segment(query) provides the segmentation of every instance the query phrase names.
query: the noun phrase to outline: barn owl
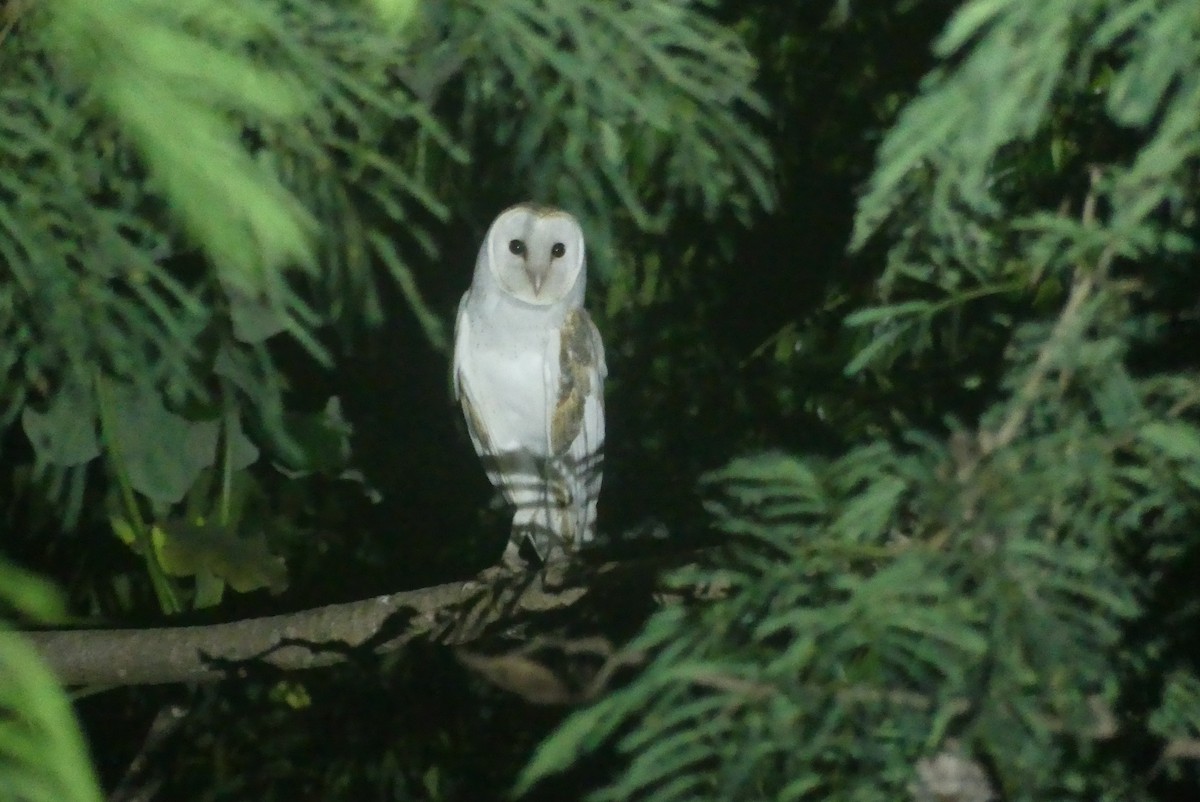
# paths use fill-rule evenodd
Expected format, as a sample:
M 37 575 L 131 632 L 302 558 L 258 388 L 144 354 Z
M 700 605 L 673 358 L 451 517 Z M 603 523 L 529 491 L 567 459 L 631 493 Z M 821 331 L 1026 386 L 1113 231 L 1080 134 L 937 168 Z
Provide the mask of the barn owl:
M 518 548 L 527 537 L 544 563 L 561 558 L 593 539 L 605 433 L 603 383 L 607 372 L 602 341 L 583 304 L 586 276 L 583 232 L 574 217 L 564 211 L 522 203 L 503 211 L 492 223 L 478 254 L 473 279 L 458 308 L 453 363 L 454 391 L 462 407 L 470 436 L 492 482 L 514 508 L 512 531 L 502 562 L 513 569 L 523 565 Z

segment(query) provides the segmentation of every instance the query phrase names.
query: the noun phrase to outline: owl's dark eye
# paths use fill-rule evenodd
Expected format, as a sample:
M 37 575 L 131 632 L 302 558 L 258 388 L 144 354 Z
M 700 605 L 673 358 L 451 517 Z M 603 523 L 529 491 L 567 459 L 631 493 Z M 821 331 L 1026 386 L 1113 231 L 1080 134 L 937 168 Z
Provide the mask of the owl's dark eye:
M 551 251 L 552 257 L 557 258 L 561 258 L 565 253 L 565 245 L 560 242 L 556 242 L 552 247 Z
M 526 251 L 526 245 L 522 240 L 514 239 L 509 242 L 509 249 L 512 254 L 520 256 L 524 255 Z

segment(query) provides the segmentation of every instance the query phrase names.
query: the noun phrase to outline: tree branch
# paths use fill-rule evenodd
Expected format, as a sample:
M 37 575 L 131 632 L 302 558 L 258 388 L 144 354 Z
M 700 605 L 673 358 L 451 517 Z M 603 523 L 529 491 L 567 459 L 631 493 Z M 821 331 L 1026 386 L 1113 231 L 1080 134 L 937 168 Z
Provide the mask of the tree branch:
M 590 613 L 629 620 L 662 603 L 682 600 L 658 598 L 660 572 L 695 562 L 703 550 L 649 555 L 617 562 L 550 564 L 540 570 L 514 573 L 493 567 L 470 579 L 299 612 L 211 625 L 134 629 L 36 631 L 24 633 L 66 686 L 106 687 L 209 681 L 246 675 L 257 664 L 291 671 L 326 666 L 349 660 L 356 654 L 377 654 L 395 650 L 419 638 L 456 647 L 501 631 L 510 636 L 516 625 L 549 618 L 588 599 Z M 711 590 L 697 587 L 692 594 L 676 589 L 675 596 L 706 598 Z M 537 638 L 536 628 L 521 631 L 522 638 Z M 644 605 L 645 611 L 629 613 L 633 605 Z
M 246 664 L 254 661 L 289 670 L 327 666 L 347 659 L 353 649 L 390 652 L 421 636 L 445 644 L 463 644 L 478 637 L 494 624 L 572 606 L 590 591 L 581 581 L 609 571 L 615 564 L 586 569 L 586 575 L 569 578 L 557 587 L 546 588 L 545 573 L 509 574 L 486 572 L 477 578 L 294 613 L 212 625 L 141 629 L 67 630 L 25 633 L 65 685 L 116 686 L 208 681 L 245 674 Z

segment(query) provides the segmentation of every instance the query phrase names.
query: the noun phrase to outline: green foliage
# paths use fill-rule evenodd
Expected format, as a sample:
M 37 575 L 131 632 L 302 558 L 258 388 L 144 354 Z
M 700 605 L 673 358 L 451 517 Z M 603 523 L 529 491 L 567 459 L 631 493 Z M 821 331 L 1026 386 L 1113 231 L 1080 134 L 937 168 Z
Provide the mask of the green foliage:
M 200 342 L 218 330 L 224 348 L 240 352 L 274 331 L 285 330 L 322 356 L 315 333 L 333 318 L 380 315 L 372 271 L 372 255 L 397 279 L 433 341 L 445 345 L 442 323 L 424 306 L 416 276 L 435 267 L 435 246 L 422 219 L 450 217 L 438 183 L 467 155 L 433 111 L 439 88 L 456 77 L 463 82 L 466 127 L 485 125 L 499 107 L 521 106 L 526 113 L 500 117 L 488 135 L 526 177 L 525 192 L 573 208 L 596 225 L 601 245 L 611 245 L 614 201 L 640 227 L 661 227 L 682 204 L 694 201 L 709 215 L 771 202 L 764 143 L 738 119 L 746 108 L 762 108 L 749 86 L 755 65 L 732 34 L 684 5 L 645 2 L 596 7 L 527 0 L 472 4 L 388 4 L 380 13 L 410 21 L 402 33 L 339 3 L 258 0 L 230 9 L 218 2 L 59 3 L 27 14 L 4 48 L 6 128 L 4 160 L 18 168 L 6 180 L 1 250 L 17 281 L 6 287 L 4 386 L 8 417 L 25 406 L 31 389 L 43 396 L 70 382 L 90 387 L 90 366 L 164 390 L 173 401 L 206 393 L 199 377 L 213 359 Z M 197 244 L 211 268 L 197 281 L 184 279 L 171 255 Z M 278 399 L 247 399 L 268 408 Z M 604 268 L 610 247 L 597 247 Z
M 433 348 L 447 348 L 447 318 L 424 299 L 448 274 L 439 254 L 441 228 L 495 213 L 495 198 L 477 189 L 498 161 L 519 178 L 518 194 L 566 206 L 586 221 L 598 272 L 614 271 L 619 228 L 657 230 L 688 209 L 712 218 L 771 204 L 769 152 L 745 117 L 764 108 L 751 87 L 755 64 L 734 34 L 688 3 L 626 2 L 595 7 L 551 0 L 348 4 L 323 0 L 255 0 L 231 6 L 211 0 L 102 0 L 5 7 L 15 25 L 0 45 L 0 163 L 0 256 L 10 275 L 0 285 L 0 426 L 18 419 L 36 452 L 34 475 L 66 523 L 112 519 L 143 557 L 163 609 L 180 610 L 180 593 L 157 558 L 152 537 L 200 537 L 196 519 L 257 544 L 261 531 L 229 516 L 231 488 L 251 475 L 279 483 L 318 470 L 337 476 L 347 469 L 347 432 L 318 433 L 304 409 L 293 407 L 279 355 L 285 335 L 328 366 L 334 330 L 344 334 L 383 320 L 382 278 L 392 280 Z M 107 511 L 86 501 L 103 473 L 112 481 Z
M 861 245 L 891 214 L 904 207 L 925 206 L 923 227 L 906 230 L 892 258 L 905 259 L 921 240 L 935 239 L 923 256 L 935 256 L 934 270 L 954 259 L 960 271 L 945 270 L 947 282 L 959 271 L 976 278 L 985 272 L 1000 273 L 993 260 L 1003 241 L 1000 231 L 984 226 L 1006 216 L 1017 231 L 1025 227 L 1056 237 L 1055 246 L 1070 244 L 1094 251 L 1112 241 L 1089 236 L 1050 211 L 1035 207 L 1015 216 L 1005 206 L 1002 191 L 1013 186 L 996 168 L 996 157 L 1043 134 L 1051 117 L 1055 93 L 1075 104 L 1092 92 L 1103 92 L 1104 106 L 1114 124 L 1148 132 L 1137 155 L 1124 164 L 1107 164 L 1098 201 L 1113 200 L 1111 227 L 1121 234 L 1119 255 L 1135 257 L 1150 249 L 1183 244 L 1158 229 L 1150 215 L 1163 203 L 1178 200 L 1180 173 L 1199 147 L 1187 136 L 1199 123 L 1195 77 L 1199 55 L 1191 34 L 1196 26 L 1195 9 L 1188 3 L 1090 1 L 1029 4 L 1014 1 L 966 3 L 935 45 L 935 52 L 950 63 L 928 76 L 922 94 L 905 108 L 880 148 L 879 165 L 860 204 L 853 241 Z M 1053 253 L 1063 265 L 1083 254 Z M 1027 253 L 1045 256 L 1037 248 L 1026 244 Z M 895 264 L 890 278 L 903 269 Z
M 240 141 L 243 120 L 252 128 L 298 125 L 312 110 L 318 98 L 297 76 L 253 62 L 246 50 L 262 45 L 273 27 L 278 29 L 284 21 L 266 5 L 247 3 L 231 9 L 218 2 L 199 0 L 183 3 L 149 2 L 131 3 L 57 3 L 43 24 L 44 48 L 79 80 L 86 81 L 92 99 L 134 145 L 146 168 L 149 183 L 163 194 L 186 231 L 206 248 L 220 280 L 245 295 L 278 298 L 282 289 L 276 285 L 284 267 L 314 262 L 308 239 L 315 222 L 272 172 L 257 165 Z
M 1200 161 L 1200 19 L 1193 2 L 1044 2 L 973 0 L 963 3 L 935 45 L 940 62 L 884 139 L 875 172 L 860 202 L 853 243 L 889 251 L 874 306 L 855 310 L 846 320 L 857 347 L 845 365 L 849 380 L 874 380 L 919 393 L 903 372 L 917 361 L 947 359 L 965 383 L 980 366 L 956 361 L 965 343 L 1002 346 L 1003 359 L 981 409 L 961 408 L 950 398 L 927 399 L 944 426 L 916 428 L 901 418 L 833 458 L 766 453 L 736 460 L 706 479 L 707 509 L 730 542 L 719 558 L 669 579 L 675 591 L 701 597 L 658 613 L 627 649 L 648 659 L 636 678 L 573 716 L 539 748 L 518 787 L 523 790 L 607 743 L 625 759 L 623 771 L 591 797 L 598 800 L 775 799 L 893 800 L 898 798 L 1151 800 L 1156 772 L 1195 777 L 1195 712 L 1200 701 L 1194 582 L 1174 576 L 1176 564 L 1194 565 L 1200 509 L 1200 374 L 1194 352 L 1179 354 L 1170 334 L 1189 319 L 1174 296 L 1181 288 L 1195 302 L 1196 176 Z M 941 792 L 932 776 L 948 764 L 960 766 L 971 792 Z M 1139 751 L 1148 748 L 1155 768 L 1140 763 Z
M 1178 770 L 1178 761 L 1184 759 L 1193 760 L 1200 759 L 1200 679 L 1190 673 L 1181 671 L 1172 674 L 1168 677 L 1163 691 L 1161 704 L 1150 718 L 1149 725 L 1152 732 L 1170 744 L 1164 756 L 1169 762 L 1169 768 Z
M 338 349 L 360 346 L 363 324 L 378 325 L 393 296 L 428 342 L 406 341 L 393 354 L 398 369 L 448 347 L 449 287 L 457 296 L 468 283 L 472 255 L 443 255 L 477 239 L 500 205 L 528 198 L 569 208 L 585 222 L 594 276 L 620 276 L 631 235 L 659 234 L 678 218 L 741 219 L 772 201 L 770 153 L 755 126 L 765 107 L 753 88 L 755 60 L 706 3 L 630 0 L 596 5 L 554 0 L 368 0 L 249 0 L 233 4 L 204 0 L 70 0 L 55 4 L 0 3 L 0 425 L 10 486 L 46 496 L 54 525 L 111 530 L 115 538 L 36 541 L 18 500 L 3 498 L 5 520 L 18 522 L 14 548 L 43 549 L 38 558 L 72 561 L 72 601 L 96 617 L 144 616 L 149 605 L 173 614 L 218 604 L 226 591 L 277 590 L 349 569 L 325 553 L 331 541 L 394 579 L 397 554 L 422 564 L 389 520 L 388 550 L 362 548 L 363 525 L 350 501 L 315 527 L 310 519 L 342 502 L 311 491 L 322 478 L 349 496 L 367 496 L 349 452 L 350 430 L 336 402 L 312 411 L 341 387 L 308 398 L 311 361 L 329 367 Z M 397 795 L 411 766 L 368 732 L 362 736 L 384 755 L 366 776 Z M 352 778 L 363 760 L 357 750 L 319 777 Z M 453 788 L 457 782 L 422 764 L 427 788 Z M 267 740 L 249 733 L 243 755 L 247 757 Z M 225 766 L 223 733 L 210 755 Z M 649 281 L 639 296 L 649 302 L 661 286 Z M 395 400 L 375 391 L 372 401 L 387 410 Z M 293 728 L 291 744 L 305 742 L 310 732 Z M 457 485 L 447 506 L 463 506 Z M 341 515 L 345 532 L 327 523 Z
M 54 677 L 30 645 L 5 622 L 0 624 L 0 799 L 34 802 L 99 802 L 102 797 L 69 701 Z M 48 584 L 4 562 L 0 562 L 0 602 L 5 620 L 14 614 L 29 621 L 44 624 L 62 620 L 63 615 L 62 600 Z
M 529 173 L 534 195 L 560 198 L 561 205 L 582 210 L 595 225 L 589 232 L 590 253 L 599 255 L 602 270 L 609 268 L 608 253 L 615 249 L 613 203 L 641 229 L 659 232 L 687 204 L 700 208 L 707 217 L 729 212 L 742 219 L 774 200 L 769 178 L 771 157 L 762 138 L 742 120 L 748 110 L 764 111 L 761 99 L 748 89 L 756 63 L 733 32 L 689 8 L 687 3 L 637 2 L 583 4 L 561 0 L 521 0 L 517 2 L 480 4 L 475 45 L 484 49 L 479 62 L 485 77 L 469 86 L 468 105 L 489 113 L 497 102 L 515 103 L 538 119 L 532 124 L 517 117 L 498 117 L 497 139 L 512 149 L 517 174 Z

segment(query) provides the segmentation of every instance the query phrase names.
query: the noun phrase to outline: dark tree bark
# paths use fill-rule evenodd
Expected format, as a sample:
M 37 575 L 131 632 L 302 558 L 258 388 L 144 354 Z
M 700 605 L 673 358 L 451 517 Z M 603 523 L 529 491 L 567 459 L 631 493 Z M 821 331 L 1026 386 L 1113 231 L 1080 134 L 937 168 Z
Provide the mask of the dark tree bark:
M 380 652 L 397 649 L 419 636 L 452 645 L 468 643 L 497 622 L 567 607 L 585 597 L 588 588 L 574 581 L 546 590 L 544 573 L 531 573 L 477 578 L 294 613 L 211 625 L 139 629 L 63 630 L 26 633 L 65 685 L 116 686 L 208 681 L 239 675 L 239 666 L 261 662 L 289 671 L 341 663 L 356 648 Z
M 546 642 L 541 636 L 564 623 L 560 614 L 586 600 L 589 612 L 569 610 L 576 624 L 591 616 L 594 620 L 581 628 L 590 632 L 604 631 L 597 618 L 639 618 L 655 606 L 678 596 L 659 593 L 658 574 L 696 559 L 696 552 L 681 554 L 597 565 L 550 566 L 544 570 L 513 574 L 493 568 L 472 579 L 293 613 L 210 625 L 139 629 L 61 630 L 25 633 L 65 685 L 106 687 L 208 681 L 244 675 L 257 664 L 293 671 L 324 666 L 348 660 L 353 654 L 377 654 L 397 649 L 417 638 L 458 647 L 493 633 L 503 632 L 508 645 Z M 714 589 L 692 589 L 695 596 L 712 596 Z M 480 662 L 479 655 L 464 655 L 468 661 Z

